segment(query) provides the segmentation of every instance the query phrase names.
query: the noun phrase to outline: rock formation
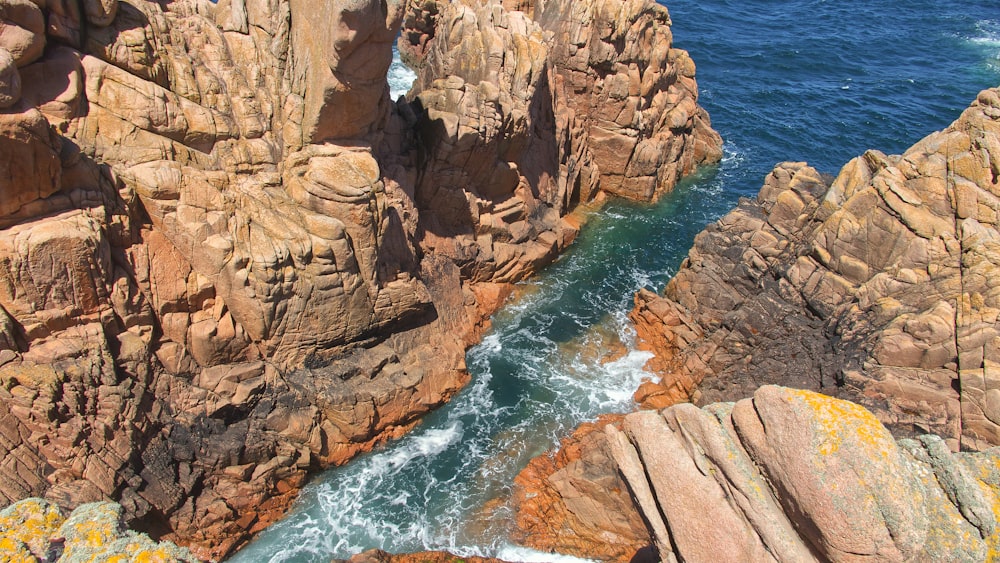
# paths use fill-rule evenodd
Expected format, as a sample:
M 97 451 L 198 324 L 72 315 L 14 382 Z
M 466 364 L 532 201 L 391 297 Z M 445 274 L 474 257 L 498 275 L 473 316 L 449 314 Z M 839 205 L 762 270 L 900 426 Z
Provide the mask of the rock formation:
M 690 398 L 699 403 L 743 398 L 763 383 L 777 383 L 837 395 L 866 405 L 899 436 L 931 432 L 942 436 L 951 449 L 980 450 L 1000 443 L 1000 292 L 996 282 L 1000 259 L 1000 89 L 985 90 L 953 125 L 920 141 L 899 157 L 871 151 L 847 164 L 832 183 L 804 163 L 779 164 L 768 177 L 756 201 L 746 201 L 698 236 L 693 249 L 661 297 L 645 291 L 638 295 L 632 317 L 645 344 L 658 355 L 652 366 L 663 378 L 642 388 L 636 398 L 655 408 Z
M 57 506 L 37 498 L 21 500 L 0 512 L 0 558 L 5 561 L 23 563 L 70 563 L 88 561 L 145 561 L 153 563 L 196 563 L 200 561 L 187 550 L 168 542 L 156 542 L 144 535 L 123 528 L 122 506 L 109 502 L 90 503 L 79 506 L 66 518 Z
M 516 510 L 510 540 L 540 551 L 568 554 L 599 561 L 637 562 L 651 560 L 650 537 L 640 514 L 635 509 L 612 456 L 603 430 L 609 426 L 620 426 L 623 414 L 602 417 L 595 423 L 583 423 L 571 436 L 563 440 L 555 454 L 535 457 L 517 476 L 511 501 Z
M 870 412 L 855 404 L 808 391 L 764 385 L 749 399 L 699 408 L 685 403 L 660 411 L 642 411 L 625 416 L 622 432 L 609 425 L 607 433 L 610 449 L 649 528 L 662 561 L 984 561 L 996 559 L 1000 538 L 1000 448 L 973 454 L 952 454 L 941 438 L 931 435 L 897 441 Z
M 923 140 L 899 157 L 871 151 L 847 164 L 837 178 L 826 177 L 803 163 L 783 163 L 772 171 L 755 201 L 742 200 L 737 208 L 698 235 L 687 259 L 661 296 L 642 290 L 631 314 L 643 345 L 657 355 L 648 364 L 663 380 L 642 385 L 635 397 L 646 408 L 659 409 L 688 400 L 705 403 L 751 397 L 761 385 L 772 383 L 848 398 L 867 407 L 898 437 L 938 434 L 936 459 L 958 449 L 979 450 L 998 444 L 995 405 L 1000 304 L 993 273 L 999 263 L 997 226 L 1000 191 L 1000 89 L 986 90 L 952 126 Z M 614 518 L 590 519 L 586 508 L 591 503 L 620 507 L 624 501 L 619 472 L 609 468 L 608 445 L 595 437 L 592 425 L 585 425 L 555 454 L 534 460 L 518 478 L 514 499 L 518 516 L 516 538 L 525 545 L 586 557 L 596 543 L 620 546 L 606 558 L 624 561 L 647 546 L 650 538 L 637 536 L 628 510 Z M 704 510 L 693 508 L 686 518 L 702 517 Z M 781 446 L 786 455 L 803 446 Z M 937 438 L 919 438 L 926 448 Z M 689 453 L 705 448 L 685 445 Z
M 509 286 L 552 259 L 573 239 L 577 226 L 565 216 L 600 191 L 649 198 L 669 188 L 681 174 L 719 157 L 719 140 L 696 103 L 694 67 L 685 52 L 672 48 L 667 12 L 651 2 L 468 3 L 277 0 L 0 1 L 0 505 L 39 495 L 66 508 L 110 498 L 121 502 L 129 524 L 192 547 L 199 556 L 219 557 L 282 513 L 309 472 L 338 463 L 404 431 L 467 382 L 463 354 Z M 391 102 L 385 80 L 392 42 L 405 19 L 403 49 L 421 72 L 410 99 Z

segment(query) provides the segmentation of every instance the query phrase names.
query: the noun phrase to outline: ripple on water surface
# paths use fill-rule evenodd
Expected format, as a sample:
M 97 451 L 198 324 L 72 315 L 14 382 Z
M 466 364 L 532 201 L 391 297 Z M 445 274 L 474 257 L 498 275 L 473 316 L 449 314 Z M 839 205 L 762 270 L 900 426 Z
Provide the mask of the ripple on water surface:
M 509 509 L 493 500 L 506 497 L 515 474 L 531 457 L 545 451 L 580 422 L 604 412 L 628 409 L 647 355 L 634 351 L 627 315 L 633 294 L 640 286 L 660 290 L 685 255 L 696 233 L 728 210 L 740 196 L 753 196 L 776 161 L 806 160 L 829 174 L 869 147 L 898 153 L 925 135 L 950 123 L 980 90 L 1000 81 L 1000 4 L 992 0 L 883 2 L 793 0 L 777 3 L 730 0 L 669 1 L 677 46 L 689 50 L 697 64 L 703 102 L 726 141 L 726 157 L 720 167 L 701 173 L 653 206 L 614 202 L 592 216 L 576 244 L 554 265 L 522 287 L 517 298 L 495 317 L 492 332 L 467 354 L 474 381 L 446 406 L 428 416 L 413 433 L 344 467 L 325 472 L 306 488 L 291 513 L 232 559 L 241 562 L 325 561 L 375 547 L 397 552 L 444 548 L 465 555 L 501 555 L 509 559 L 554 561 L 556 556 L 518 551 L 505 540 Z

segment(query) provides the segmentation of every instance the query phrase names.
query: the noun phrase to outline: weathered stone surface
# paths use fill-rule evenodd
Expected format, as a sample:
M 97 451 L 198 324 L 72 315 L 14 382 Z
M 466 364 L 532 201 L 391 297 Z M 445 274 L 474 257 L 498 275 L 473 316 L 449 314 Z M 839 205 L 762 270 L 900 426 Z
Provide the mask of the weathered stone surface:
M 942 435 L 952 448 L 981 449 L 1000 443 L 996 414 L 996 338 L 1000 330 L 996 274 L 999 263 L 996 164 L 1000 159 L 1000 92 L 986 89 L 950 128 L 925 138 L 899 157 L 871 151 L 847 164 L 832 183 L 801 162 L 780 164 L 768 177 L 756 201 L 746 201 L 696 237 L 694 247 L 661 298 L 648 292 L 638 294 L 632 317 L 644 342 L 658 357 L 650 363 L 663 380 L 645 385 L 636 398 L 658 408 L 689 398 L 701 403 L 747 397 L 761 384 L 773 382 L 837 394 L 867 406 L 896 433 L 902 436 L 930 431 Z
M 21 97 L 21 78 L 12 55 L 6 48 L 0 47 L 0 109 L 6 109 L 12 107 Z
M 277 0 L 73 1 L 0 0 L 0 49 L 11 53 L 0 92 L 10 104 L 0 119 L 0 504 L 40 495 L 66 508 L 109 499 L 120 502 L 126 522 L 191 546 L 200 557 L 219 558 L 285 511 L 309 472 L 336 465 L 404 432 L 468 382 L 463 356 L 514 283 L 550 261 L 572 241 L 580 226 L 571 211 L 602 193 L 604 167 L 590 143 L 606 131 L 653 144 L 634 159 L 636 169 L 607 175 L 607 190 L 633 180 L 657 188 L 632 195 L 643 198 L 669 188 L 677 175 L 718 156 L 716 137 L 696 104 L 692 65 L 670 47 L 666 14 L 651 2 L 604 2 L 598 10 L 572 8 L 572 19 L 544 25 L 540 10 L 528 3 L 424 4 L 411 19 L 422 32 L 419 95 L 397 105 L 389 101 L 385 75 L 405 3 Z M 613 102 L 649 107 L 653 113 L 595 130 L 587 113 L 612 102 L 602 98 L 572 104 L 568 96 L 607 74 L 596 62 L 568 88 L 552 39 L 555 28 L 601 29 L 579 38 L 615 64 L 617 78 L 649 75 L 650 85 Z M 621 38 L 643 42 L 642 52 L 619 49 L 618 22 L 631 28 Z
M 0 47 L 10 52 L 17 67 L 23 67 L 37 60 L 42 54 L 46 45 L 45 26 L 45 16 L 37 3 L 30 0 L 4 0 L 0 5 Z
M 69 563 L 77 561 L 111 561 L 116 560 L 168 562 L 173 563 L 195 563 L 200 561 L 188 551 L 169 542 L 156 542 L 145 536 L 122 528 L 122 506 L 112 503 L 93 503 L 81 506 L 65 517 L 57 506 L 40 499 L 32 498 L 15 503 L 0 512 L 0 554 L 5 561 Z
M 60 158 L 60 142 L 44 117 L 38 110 L 33 108 L 22 112 L 0 113 L 0 219 L 17 212 L 25 205 L 50 196 L 60 189 L 60 177 L 62 173 Z
M 897 561 L 920 560 L 981 561 L 993 554 L 999 539 L 996 512 L 986 508 L 998 502 L 997 449 L 975 454 L 952 454 L 936 435 L 895 442 L 888 430 L 869 412 L 857 405 L 808 391 L 764 385 L 750 399 L 698 409 L 688 404 L 657 411 L 643 411 L 626 416 L 622 429 L 605 427 L 614 457 L 648 523 L 662 560 L 709 561 Z
M 647 201 L 672 188 L 680 176 L 721 157 L 721 141 L 696 103 L 698 91 L 685 53 L 672 48 L 667 10 L 651 2 L 550 2 L 537 9 L 531 1 L 515 5 L 466 2 L 410 2 L 399 49 L 418 70 L 419 76 L 408 96 L 416 114 L 418 135 L 427 151 L 427 174 L 417 182 L 415 197 L 427 225 L 424 245 L 454 258 L 473 280 L 509 281 L 548 262 L 575 234 L 574 225 L 559 218 L 580 201 L 589 201 L 598 189 Z M 672 129 L 665 115 L 682 105 L 690 110 L 689 117 Z M 611 88 L 609 84 L 628 84 L 642 81 L 633 88 Z M 619 147 L 621 138 L 636 146 Z
M 595 423 L 582 425 L 568 438 L 561 443 L 557 453 L 534 458 L 515 480 L 513 502 L 516 518 L 511 540 L 542 552 L 553 552 L 605 561 L 640 561 L 650 546 L 649 536 L 639 513 L 633 507 L 613 460 L 603 430 L 608 424 L 621 426 L 621 415 L 603 419 Z

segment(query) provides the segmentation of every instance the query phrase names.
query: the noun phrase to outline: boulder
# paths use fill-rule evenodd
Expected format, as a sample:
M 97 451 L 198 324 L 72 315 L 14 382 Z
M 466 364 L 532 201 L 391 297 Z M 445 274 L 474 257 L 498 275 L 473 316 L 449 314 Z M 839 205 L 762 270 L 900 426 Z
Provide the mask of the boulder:
M 52 195 L 59 190 L 62 171 L 60 158 L 61 142 L 39 110 L 32 108 L 19 113 L 0 113 L 0 218 L 15 214 L 25 205 Z
M 0 4 L 0 48 L 6 49 L 12 56 L 17 67 L 23 67 L 32 63 L 42 56 L 46 44 L 45 25 L 45 16 L 37 4 L 30 0 L 3 0 Z
M 862 406 L 812 392 L 764 385 L 750 398 L 731 404 L 714 404 L 700 410 L 688 404 L 659 411 L 643 411 L 626 416 L 622 430 L 610 425 L 606 430 L 614 457 L 658 547 L 661 560 L 710 561 L 842 561 L 983 560 L 998 538 L 996 514 L 988 510 L 1000 492 L 995 471 L 976 472 L 969 469 L 996 463 L 997 450 L 974 454 L 952 454 L 935 435 L 896 442 L 886 428 Z M 717 539 L 724 530 L 726 541 Z
M 120 559 L 136 561 L 144 560 L 183 563 L 196 563 L 200 561 L 188 551 L 169 542 L 155 542 L 145 535 L 130 531 L 122 527 L 122 506 L 112 503 L 94 503 L 81 506 L 67 516 L 63 515 L 58 506 L 36 498 L 29 498 L 9 506 L 0 513 L 0 553 L 6 560 L 31 562 L 50 561 L 55 563 Z

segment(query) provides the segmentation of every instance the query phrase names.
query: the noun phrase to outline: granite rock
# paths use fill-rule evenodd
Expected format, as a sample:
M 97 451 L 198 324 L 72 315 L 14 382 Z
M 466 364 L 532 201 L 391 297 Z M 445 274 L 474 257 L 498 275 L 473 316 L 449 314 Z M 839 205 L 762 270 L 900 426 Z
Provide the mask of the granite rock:
M 809 391 L 763 386 L 749 399 L 699 409 L 687 403 L 659 411 L 642 411 L 627 415 L 621 431 L 610 425 L 606 430 L 612 453 L 648 525 L 662 561 L 898 561 L 921 560 L 982 561 L 994 557 L 998 539 L 996 513 L 988 508 L 998 501 L 997 448 L 980 453 L 951 454 L 941 438 L 931 435 L 897 441 L 873 414 L 858 405 Z M 723 529 L 727 541 L 718 541 Z
M 998 263 L 997 166 L 1000 153 L 1000 91 L 986 89 L 953 125 L 920 141 L 902 155 L 891 157 L 873 150 L 847 164 L 836 178 L 824 177 L 803 163 L 782 163 L 773 170 L 755 201 L 743 200 L 736 209 L 698 235 L 687 259 L 662 296 L 641 292 L 631 315 L 646 346 L 658 355 L 651 365 L 662 380 L 643 386 L 636 399 L 658 408 L 690 398 L 701 404 L 747 397 L 761 384 L 772 383 L 824 391 L 868 406 L 899 437 L 931 432 L 941 435 L 952 449 L 985 449 L 1000 442 L 994 404 L 998 319 L 997 287 L 992 283 Z
M 0 512 L 0 555 L 7 561 L 30 563 L 52 562 L 57 563 L 69 563 L 87 561 L 144 561 L 168 563 L 199 563 L 198 559 L 187 550 L 168 542 L 155 542 L 145 535 L 126 530 L 122 524 L 122 506 L 108 502 L 82 505 L 65 517 L 58 506 L 41 499 L 31 498 L 17 502 Z
M 0 440 L 0 505 L 39 495 L 68 509 L 109 498 L 120 503 L 125 523 L 189 546 L 200 558 L 220 558 L 283 513 L 310 472 L 338 464 L 403 433 L 468 382 L 463 355 L 515 282 L 557 257 L 580 227 L 572 212 L 604 191 L 649 198 L 670 187 L 678 175 L 718 157 L 718 140 L 696 102 L 692 64 L 669 46 L 669 18 L 652 2 L 602 2 L 600 9 L 547 5 L 574 15 L 558 26 L 587 27 L 578 40 L 604 54 L 568 88 L 556 62 L 555 17 L 528 3 L 422 3 L 351 1 L 219 0 L 135 1 L 0 0 L 0 72 Z M 635 171 L 605 172 L 589 112 L 612 102 L 597 94 L 572 103 L 567 92 L 606 75 L 643 77 L 649 66 L 650 88 L 616 96 L 614 104 L 648 105 L 651 112 L 615 127 L 616 134 L 645 140 L 666 151 L 667 162 L 644 151 Z M 395 36 L 405 18 L 428 35 L 416 63 L 421 77 L 409 100 L 390 101 L 385 77 Z M 620 38 L 655 28 L 641 52 L 617 51 Z M 656 189 L 624 191 L 631 178 Z M 653 160 L 670 174 L 651 172 Z M 484 63 L 499 79 L 486 80 Z M 614 32 L 619 21 L 633 31 Z

